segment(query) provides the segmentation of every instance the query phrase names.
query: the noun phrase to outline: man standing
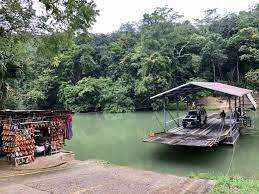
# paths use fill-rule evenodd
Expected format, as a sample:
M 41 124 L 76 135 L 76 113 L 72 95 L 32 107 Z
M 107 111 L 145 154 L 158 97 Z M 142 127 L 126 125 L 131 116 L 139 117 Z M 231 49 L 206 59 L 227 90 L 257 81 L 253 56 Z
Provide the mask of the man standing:
M 220 114 L 222 126 L 226 125 L 225 124 L 225 120 L 226 114 L 224 110 L 220 113 Z

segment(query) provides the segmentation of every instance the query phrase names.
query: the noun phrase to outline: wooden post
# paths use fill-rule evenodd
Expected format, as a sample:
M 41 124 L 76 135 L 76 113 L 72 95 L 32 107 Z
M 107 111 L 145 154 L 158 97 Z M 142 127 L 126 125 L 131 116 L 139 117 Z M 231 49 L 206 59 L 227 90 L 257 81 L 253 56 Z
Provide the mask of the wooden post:
M 238 83 L 240 81 L 240 77 L 239 68 L 239 56 L 237 56 L 236 71 L 237 69 L 237 77 Z
M 231 100 L 229 96 L 228 99 L 228 108 L 231 112 Z
M 242 96 L 242 107 L 243 105 L 242 109 L 243 107 L 243 113 L 244 111 L 244 106 L 245 108 L 244 101 L 244 96 Z
M 231 97 L 228 97 L 229 102 L 230 116 L 230 130 L 231 128 L 230 132 L 231 137 L 232 135 L 232 112 L 231 101 Z
M 213 63 L 212 61 L 213 65 L 213 72 L 214 78 L 214 82 L 216 82 L 216 73 L 214 61 Z
M 241 106 L 241 97 L 238 97 L 238 107 L 240 111 L 240 117 L 244 116 L 243 115 L 242 111 L 243 113 Z
M 179 128 L 179 103 L 178 98 L 177 96 L 176 102 L 177 116 L 177 124 Z
M 235 119 L 237 119 L 237 99 L 235 95 Z

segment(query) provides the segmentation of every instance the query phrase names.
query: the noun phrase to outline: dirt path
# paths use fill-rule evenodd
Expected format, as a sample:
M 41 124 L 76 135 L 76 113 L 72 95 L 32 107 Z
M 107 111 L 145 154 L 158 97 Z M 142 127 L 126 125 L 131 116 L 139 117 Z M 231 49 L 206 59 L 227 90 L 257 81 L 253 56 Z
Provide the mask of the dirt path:
M 75 194 L 86 193 L 178 193 L 176 194 L 185 193 L 209 193 L 214 184 L 212 181 L 197 179 L 193 179 L 186 177 L 180 177 L 167 174 L 163 174 L 124 167 L 117 166 L 98 161 L 86 161 L 82 162 L 79 162 L 63 168 L 42 171 L 39 173 L 33 172 L 32 174 L 28 173 L 24 175 L 5 177 L 0 178 L 0 193 L 8 194 L 23 193 L 71 193 Z

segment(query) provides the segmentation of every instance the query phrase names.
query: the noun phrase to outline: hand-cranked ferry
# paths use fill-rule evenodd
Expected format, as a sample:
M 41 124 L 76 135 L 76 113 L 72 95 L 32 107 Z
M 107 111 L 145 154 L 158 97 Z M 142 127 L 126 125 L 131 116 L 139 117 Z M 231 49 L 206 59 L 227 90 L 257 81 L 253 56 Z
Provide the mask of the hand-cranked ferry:
M 239 137 L 240 135 L 240 130 L 247 128 L 254 128 L 254 121 L 247 113 L 251 111 L 256 110 L 257 106 L 256 102 L 252 95 L 254 91 L 247 89 L 221 83 L 213 82 L 190 82 L 185 84 L 158 94 L 150 98 L 152 99 L 163 98 L 163 115 L 164 119 L 163 124 L 163 129 L 161 132 L 151 133 L 142 140 L 145 142 L 159 143 L 164 144 L 186 146 L 211 147 L 220 144 L 227 144 L 234 145 Z M 215 112 L 204 115 L 204 110 L 200 108 L 196 108 L 195 111 L 189 111 L 186 117 L 182 118 L 179 117 L 179 103 L 180 99 L 188 99 L 184 97 L 204 90 L 208 90 L 214 93 L 218 93 L 224 96 L 228 102 L 228 107 L 225 113 L 215 113 Z M 167 105 L 169 101 L 174 101 L 176 104 L 177 113 L 175 118 L 168 119 Z M 188 114 L 194 114 L 192 115 L 188 117 Z M 206 115 L 206 119 L 202 118 Z

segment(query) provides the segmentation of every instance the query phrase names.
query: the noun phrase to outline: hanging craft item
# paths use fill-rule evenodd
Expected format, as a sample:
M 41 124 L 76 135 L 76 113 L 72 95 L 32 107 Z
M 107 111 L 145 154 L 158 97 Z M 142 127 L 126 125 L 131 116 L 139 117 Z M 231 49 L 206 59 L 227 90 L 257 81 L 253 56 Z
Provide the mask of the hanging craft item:
M 34 160 L 35 145 L 34 136 L 34 127 L 30 124 L 22 125 L 12 124 L 11 120 L 9 118 L 7 121 L 6 119 L 3 128 L 2 136 L 3 144 L 3 151 L 8 155 L 6 155 L 9 162 L 13 162 L 17 165 L 24 163 L 28 163 Z
M 60 117 L 54 117 L 52 121 L 50 130 L 51 132 L 51 145 L 52 153 L 56 152 L 60 149 L 64 147 L 64 138 L 66 126 L 65 120 Z
M 66 119 L 67 124 L 66 133 L 66 139 L 70 140 L 70 138 L 71 140 L 73 136 L 72 125 L 72 116 L 70 115 L 68 115 Z
M 3 129 L 3 125 L 4 124 L 0 123 L 0 156 L 3 156 L 4 155 L 3 146 L 2 135 Z M 3 119 L 1 118 L 0 118 L 1 121 Z

